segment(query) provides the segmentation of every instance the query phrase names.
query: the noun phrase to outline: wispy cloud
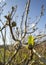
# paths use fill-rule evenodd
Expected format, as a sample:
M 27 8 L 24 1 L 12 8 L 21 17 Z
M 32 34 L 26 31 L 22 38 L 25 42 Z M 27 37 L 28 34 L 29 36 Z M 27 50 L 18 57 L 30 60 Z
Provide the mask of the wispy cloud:
M 5 0 L 0 0 L 0 4 L 2 2 L 5 2 Z

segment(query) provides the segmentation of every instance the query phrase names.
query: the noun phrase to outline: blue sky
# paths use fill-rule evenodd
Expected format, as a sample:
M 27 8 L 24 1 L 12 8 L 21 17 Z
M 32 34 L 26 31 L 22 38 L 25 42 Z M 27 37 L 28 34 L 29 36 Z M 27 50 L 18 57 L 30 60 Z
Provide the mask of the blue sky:
M 4 23 L 5 20 L 3 16 L 7 14 L 9 10 L 10 12 L 11 8 L 11 7 L 17 5 L 18 6 L 16 14 L 15 14 L 14 20 L 16 20 L 17 24 L 17 26 L 19 26 L 21 21 L 21 17 L 25 8 L 25 3 L 26 5 L 27 0 L 6 0 L 4 1 L 8 4 L 2 9 L 4 9 L 3 13 L 1 17 L 1 18 Z M 42 4 L 44 4 L 45 8 L 44 16 L 42 17 L 38 25 L 39 30 L 40 29 L 44 29 L 44 25 L 46 24 L 46 0 L 31 0 L 30 8 L 29 15 L 30 19 L 31 18 L 30 22 L 32 22 L 35 18 L 35 17 L 40 15 L 40 12 Z M 0 5 L 1 7 L 4 3 L 3 1 Z M 17 15 L 18 17 L 19 18 L 15 18 Z M 1 24 L 0 23 L 0 25 L 1 25 Z
M 40 15 L 40 12 L 42 4 L 44 4 L 45 8 L 44 16 L 42 17 L 38 26 L 40 26 L 38 27 L 42 29 L 44 26 L 46 22 L 46 0 L 31 0 L 30 8 L 29 15 L 29 16 L 31 19 L 32 22 L 35 18 L 35 17 Z M 6 0 L 4 1 L 8 4 L 4 7 L 3 15 L 7 15 L 5 14 L 9 13 L 7 12 L 11 10 L 11 7 L 17 5 L 18 6 L 17 11 L 15 16 L 18 16 L 18 20 L 17 18 L 14 17 L 14 21 L 15 20 L 17 19 L 18 26 L 21 20 L 21 17 L 23 13 L 25 6 L 25 5 L 27 1 L 28 0 Z M 2 2 L 2 4 L 3 4 L 3 3 Z

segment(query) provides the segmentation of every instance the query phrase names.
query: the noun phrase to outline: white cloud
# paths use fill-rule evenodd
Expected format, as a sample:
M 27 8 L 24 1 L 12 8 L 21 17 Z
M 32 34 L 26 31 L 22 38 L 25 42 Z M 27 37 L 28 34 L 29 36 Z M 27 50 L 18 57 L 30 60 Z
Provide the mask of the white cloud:
M 35 26 L 34 22 L 32 25 L 31 23 L 31 27 L 34 27 Z
M 0 0 L 0 3 L 6 1 L 4 0 Z

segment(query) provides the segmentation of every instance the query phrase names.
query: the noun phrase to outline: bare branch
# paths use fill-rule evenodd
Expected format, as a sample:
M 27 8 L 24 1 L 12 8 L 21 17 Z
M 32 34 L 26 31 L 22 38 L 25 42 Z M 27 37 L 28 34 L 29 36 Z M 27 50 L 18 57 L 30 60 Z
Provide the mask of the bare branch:
M 21 41 L 17 39 L 15 39 L 12 29 L 11 22 L 11 17 L 14 11 L 14 7 L 12 7 L 12 9 L 11 14 L 10 14 L 7 16 L 5 16 L 6 20 L 7 18 L 8 24 L 7 23 L 6 21 L 6 23 L 2 28 L 0 31 L 4 29 L 6 26 L 7 25 L 10 25 L 9 26 L 12 37 L 14 40 L 15 41 Z M 13 24 L 12 23 L 12 25 L 13 25 Z
M 2 23 L 3 26 L 4 24 L 0 18 L 0 22 Z
M 29 11 L 30 3 L 31 0 L 28 0 L 27 4 L 26 5 L 26 12 L 25 23 L 25 32 L 23 37 L 21 38 L 24 38 L 26 34 L 26 26 L 28 15 Z
M 39 16 L 43 16 L 44 14 L 45 9 L 44 8 L 44 3 L 41 7 L 41 15 Z
M 22 20 L 20 25 L 21 31 L 21 37 L 22 39 L 22 35 L 23 31 L 22 28 L 23 22 L 25 11 L 24 11 L 22 16 Z
M 3 8 L 6 4 L 7 3 L 4 3 L 1 8 Z
M 46 34 L 42 34 L 44 35 L 37 35 L 34 40 L 41 38 L 46 37 Z

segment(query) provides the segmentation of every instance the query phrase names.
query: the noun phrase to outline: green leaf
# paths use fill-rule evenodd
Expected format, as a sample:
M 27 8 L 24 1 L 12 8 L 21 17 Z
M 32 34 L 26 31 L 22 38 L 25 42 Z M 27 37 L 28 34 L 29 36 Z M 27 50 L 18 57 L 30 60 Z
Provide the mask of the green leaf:
M 28 35 L 28 44 L 30 45 L 34 45 L 34 38 L 31 34 L 29 37 Z

